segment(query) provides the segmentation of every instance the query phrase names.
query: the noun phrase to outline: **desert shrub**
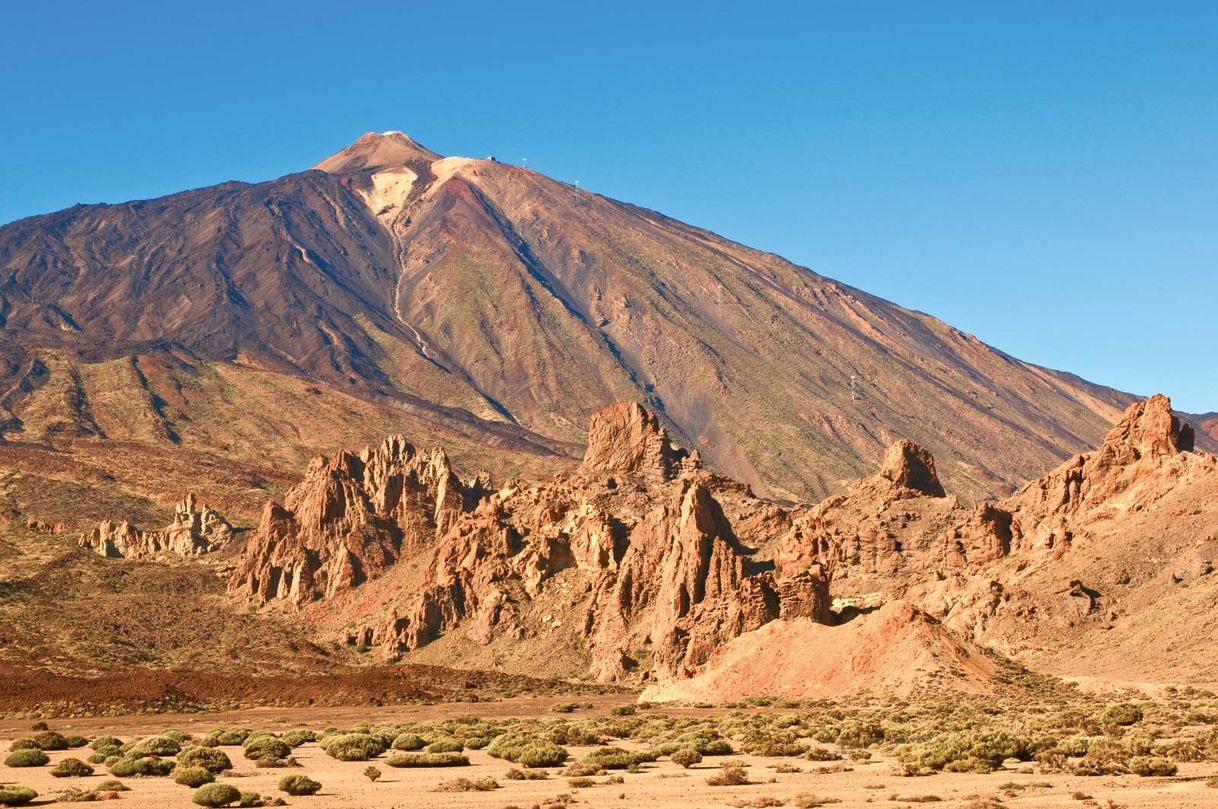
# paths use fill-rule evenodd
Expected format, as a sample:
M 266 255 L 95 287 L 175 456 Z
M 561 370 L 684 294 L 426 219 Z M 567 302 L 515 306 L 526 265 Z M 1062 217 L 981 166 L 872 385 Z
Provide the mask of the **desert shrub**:
M 198 805 L 206 807 L 223 807 L 240 802 L 242 794 L 238 789 L 228 784 L 216 783 L 210 783 L 199 788 L 192 797 L 192 801 Z
M 121 748 L 123 744 L 122 740 L 117 737 L 110 735 L 103 735 L 94 739 L 90 745 L 91 749 L 98 750 L 110 748 Z
M 252 733 L 248 730 L 242 729 L 237 729 L 233 730 L 215 730 L 206 735 L 202 741 L 203 746 L 240 746 L 244 744 Z
M 191 740 L 190 734 L 174 729 L 170 729 L 161 732 L 159 735 L 166 738 L 172 739 L 182 745 Z
M 432 753 L 461 752 L 464 750 L 464 745 L 456 740 L 450 739 L 441 739 L 430 744 L 425 748 L 426 752 Z
M 200 767 L 214 774 L 220 773 L 226 770 L 232 769 L 232 762 L 228 755 L 217 748 L 197 746 L 186 749 L 178 755 L 178 765 L 183 768 Z
M 196 788 L 215 781 L 215 775 L 204 767 L 198 766 L 191 766 L 179 770 L 174 777 L 174 782 L 181 785 Z
M 632 705 L 619 705 L 612 708 L 610 712 L 612 716 L 631 716 L 636 714 L 636 707 Z
M 500 788 L 500 786 L 492 777 L 486 777 L 475 780 L 466 778 L 460 778 L 443 783 L 439 787 L 439 791 L 452 792 L 489 791 Z
M 566 749 L 556 743 L 525 733 L 507 733 L 496 738 L 487 748 L 488 755 L 530 767 L 542 767 L 557 766 L 566 760 L 568 756 Z
M 5 758 L 4 763 L 6 766 L 16 768 L 45 766 L 49 761 L 49 757 L 41 749 L 35 748 L 16 749 Z
M 482 736 L 473 736 L 464 738 L 460 741 L 464 749 L 481 750 L 488 746 L 492 737 Z
M 130 756 L 176 756 L 181 750 L 181 743 L 175 739 L 167 736 L 152 736 L 123 746 L 124 754 Z
M 263 797 L 260 793 L 253 791 L 241 791 L 238 807 L 260 807 L 274 805 L 270 799 Z M 282 805 L 282 799 L 279 799 L 279 805 Z
M 402 733 L 395 737 L 392 744 L 392 749 L 403 751 L 416 751 L 422 749 L 426 744 L 425 740 L 419 735 L 412 733 Z
M 13 740 L 10 744 L 9 752 L 27 749 L 41 749 L 33 738 L 24 737 Z
M 503 776 L 509 780 L 523 781 L 524 780 L 547 780 L 548 774 L 543 770 L 532 770 L 527 768 L 523 770 L 516 768 L 511 768 Z
M 1129 759 L 1128 765 L 1130 772 L 1143 777 L 1160 776 L 1174 776 L 1177 772 L 1177 766 L 1175 762 L 1165 757 L 1159 756 L 1136 756 Z
M 604 747 L 592 751 L 581 759 L 581 763 L 595 765 L 606 770 L 636 768 L 643 763 L 655 761 L 657 757 L 655 753 L 649 752 L 628 751 L 617 747 Z
M 88 744 L 88 739 L 81 735 L 77 734 L 67 734 L 66 738 L 68 749 L 75 749 L 87 746 Z
M 399 753 L 389 757 L 385 762 L 389 766 L 397 768 L 466 766 L 470 763 L 468 757 L 459 753 L 428 753 L 416 752 L 414 753 Z
M 1144 717 L 1142 709 L 1136 703 L 1120 703 L 1109 706 L 1102 714 L 1100 718 L 1103 723 L 1120 726 L 1131 726 L 1141 721 Z
M 247 740 L 244 746 L 244 755 L 246 759 L 257 761 L 265 759 L 284 759 L 291 755 L 292 749 L 288 744 L 281 739 L 271 736 L 261 736 Z
M 38 794 L 36 791 L 27 787 L 15 785 L 0 786 L 0 806 L 20 806 L 28 804 L 34 800 Z
M 122 792 L 129 791 L 129 788 L 120 781 L 113 779 L 108 779 L 97 784 L 94 789 L 99 792 Z
M 551 707 L 551 711 L 558 713 L 572 713 L 578 710 L 585 709 L 589 709 L 593 707 L 591 703 L 583 702 L 567 702 L 563 703 L 557 703 Z
M 804 754 L 804 758 L 810 761 L 834 761 L 839 760 L 843 757 L 836 752 L 828 748 L 817 746 L 813 746 Z
M 174 769 L 174 761 L 167 759 L 162 759 L 155 756 L 127 756 L 107 765 L 111 774 L 117 777 L 148 776 L 166 776 Z
M 36 745 L 41 749 L 45 751 L 56 751 L 69 749 L 70 745 L 69 740 L 63 735 L 59 733 L 51 731 L 44 731 L 36 735 L 33 739 Z
M 897 752 L 901 761 L 932 770 L 945 770 L 957 772 L 988 772 L 1000 767 L 1005 759 L 1031 760 L 1033 745 L 1028 739 L 1002 730 L 984 729 L 940 734 L 923 743 L 910 745 L 902 745 Z
M 91 764 L 102 764 L 112 755 L 117 754 L 119 748 L 111 748 L 105 750 L 92 752 L 86 759 L 86 761 Z
M 292 755 L 292 749 L 285 741 L 273 736 L 260 736 L 245 743 L 245 757 L 253 761 L 260 761 L 264 759 L 284 759 Z
M 568 785 L 573 788 L 580 789 L 593 787 L 596 783 L 591 777 L 575 777 L 568 779 Z
M 332 757 L 344 761 L 366 760 L 380 755 L 386 751 L 386 744 L 383 737 L 368 734 L 353 733 L 330 736 L 322 739 L 321 744 L 322 750 Z
M 363 775 L 372 782 L 377 781 L 383 773 L 378 767 L 371 765 L 364 769 Z
M 720 772 L 708 778 L 706 783 L 711 786 L 728 786 L 743 785 L 748 783 L 747 771 L 742 763 L 736 760 L 730 760 L 722 763 Z
M 702 756 L 697 750 L 690 748 L 683 748 L 672 753 L 670 756 L 672 762 L 684 768 L 688 768 L 702 761 Z
M 315 794 L 320 790 L 322 785 L 318 782 L 302 774 L 284 775 L 279 781 L 277 786 L 280 791 L 293 796 L 310 796 Z
M 878 722 L 871 720 L 863 721 L 849 720 L 843 723 L 835 739 L 828 740 L 820 739 L 820 741 L 834 741 L 843 748 L 862 748 L 883 742 L 885 737 L 884 727 Z
M 72 758 L 66 758 L 57 763 L 55 767 L 51 769 L 51 775 L 58 778 L 67 777 L 85 777 L 94 774 L 94 768 L 80 759 Z
M 842 802 L 837 798 L 829 797 L 806 793 L 801 793 L 794 798 L 793 805 L 798 809 L 813 809 L 823 806 Z M 907 801 L 912 799 L 902 797 L 901 801 Z
M 300 746 L 305 743 L 317 741 L 317 733 L 307 730 L 295 730 L 284 734 L 282 738 L 290 747 L 295 748 Z

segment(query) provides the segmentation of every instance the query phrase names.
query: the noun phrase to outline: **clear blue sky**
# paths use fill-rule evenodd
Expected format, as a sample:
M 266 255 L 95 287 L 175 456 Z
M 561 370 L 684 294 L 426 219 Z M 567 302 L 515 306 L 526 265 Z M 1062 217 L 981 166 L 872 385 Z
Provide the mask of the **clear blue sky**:
M 1218 411 L 1218 4 L 1211 2 L 717 2 L 575 3 L 57 2 L 5 4 L 0 49 L 0 222 L 80 203 L 150 197 L 230 179 L 263 180 L 304 168 L 369 130 L 401 129 L 438 152 L 519 160 L 588 189 L 664 211 L 950 322 L 1015 355 L 1133 392 L 1165 391 L 1181 409 Z

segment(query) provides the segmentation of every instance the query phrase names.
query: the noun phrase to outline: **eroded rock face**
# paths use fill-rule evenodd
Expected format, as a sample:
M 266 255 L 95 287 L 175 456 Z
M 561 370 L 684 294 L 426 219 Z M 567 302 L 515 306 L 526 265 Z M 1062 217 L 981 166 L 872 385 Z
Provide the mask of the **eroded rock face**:
M 929 451 L 905 439 L 901 439 L 890 446 L 885 455 L 880 473 L 880 477 L 890 480 L 899 487 L 921 495 L 944 498 L 946 494 L 939 480 L 934 460 Z
M 674 446 L 657 418 L 636 404 L 619 404 L 593 417 L 585 460 L 574 473 L 536 484 L 514 483 L 492 493 L 484 483 L 462 482 L 439 456 L 418 453 L 399 440 L 357 457 L 346 452 L 315 464 L 281 506 L 270 503 L 230 587 L 261 602 L 282 598 L 299 605 L 327 598 L 327 612 L 349 610 L 357 628 L 345 630 L 349 641 L 376 647 L 389 656 L 413 652 L 453 633 L 476 644 L 490 645 L 530 638 L 561 621 L 577 634 L 595 676 L 608 681 L 644 674 L 661 679 L 696 673 L 717 645 L 785 614 L 829 621 L 828 575 L 818 567 L 781 584 L 751 558 L 755 552 L 737 536 L 729 510 L 752 543 L 771 525 L 787 526 L 781 510 L 757 500 L 746 487 L 703 469 L 697 457 Z M 549 613 L 557 599 L 566 605 L 558 616 Z M 374 603 L 386 611 L 371 614 L 363 605 Z
M 103 521 L 89 532 L 81 536 L 78 544 L 104 556 L 115 558 L 144 559 L 165 555 L 186 557 L 199 556 L 213 552 L 230 542 L 233 534 L 232 527 L 221 514 L 205 506 L 199 507 L 194 494 L 188 494 L 183 502 L 176 505 L 173 522 L 162 529 L 143 531 L 125 521 L 119 522 Z
M 659 480 L 670 480 L 678 465 L 690 455 L 686 451 L 675 446 L 656 416 L 637 403 L 617 403 L 594 415 L 589 426 L 589 445 L 581 466 L 587 472 L 630 475 Z
M 267 503 L 260 524 L 230 580 L 230 589 L 245 593 L 258 603 L 283 599 L 297 605 L 338 594 L 380 575 L 402 557 L 433 546 L 438 535 L 448 530 L 462 514 L 473 509 L 483 494 L 484 479 L 464 482 L 454 473 L 442 448 L 422 453 L 399 435 L 361 453 L 340 452 L 329 458 L 315 458 L 301 483 L 288 492 L 283 504 Z

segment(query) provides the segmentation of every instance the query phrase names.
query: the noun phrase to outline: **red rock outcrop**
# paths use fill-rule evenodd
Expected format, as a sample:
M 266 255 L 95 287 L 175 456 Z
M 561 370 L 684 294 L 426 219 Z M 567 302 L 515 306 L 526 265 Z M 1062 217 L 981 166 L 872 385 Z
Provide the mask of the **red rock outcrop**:
M 268 501 L 260 523 L 230 581 L 230 589 L 247 594 L 258 604 L 283 598 L 297 605 L 336 594 L 379 576 L 401 557 L 428 548 L 483 496 L 484 479 L 464 483 L 453 471 L 442 448 L 422 453 L 399 435 L 360 453 L 340 452 L 329 458 L 315 458 L 301 483 L 288 492 L 282 505 Z
M 642 675 L 663 679 L 696 673 L 717 645 L 783 615 L 829 620 L 828 575 L 816 567 L 780 584 L 752 558 L 755 551 L 747 545 L 775 526 L 787 527 L 782 511 L 753 497 L 747 487 L 703 469 L 697 458 L 674 446 L 657 418 L 637 404 L 618 404 L 593 417 L 585 460 L 574 473 L 533 485 L 515 484 L 487 494 L 484 483 L 466 484 L 436 455 L 421 455 L 397 439 L 378 451 L 317 461 L 281 506 L 269 504 L 262 524 L 251 540 L 230 587 L 261 602 L 283 597 L 299 606 L 319 597 L 328 601 L 322 622 L 339 613 L 357 623 L 344 637 L 394 656 L 417 651 L 452 633 L 480 645 L 523 640 L 560 622 L 577 629 L 591 671 L 602 681 Z M 541 614 L 557 597 L 575 598 L 564 615 Z M 745 533 L 738 537 L 731 514 Z
M 78 544 L 103 556 L 114 558 L 145 559 L 166 555 L 186 557 L 199 556 L 213 552 L 229 543 L 233 535 L 232 527 L 222 515 L 206 506 L 198 507 L 195 494 L 187 494 L 184 501 L 176 505 L 173 522 L 162 529 L 143 531 L 125 521 L 120 522 L 104 521 L 79 538 Z
M 905 439 L 901 439 L 890 446 L 885 455 L 880 473 L 880 477 L 890 480 L 902 489 L 922 495 L 934 497 L 945 497 L 946 494 L 939 480 L 934 460 L 929 451 Z

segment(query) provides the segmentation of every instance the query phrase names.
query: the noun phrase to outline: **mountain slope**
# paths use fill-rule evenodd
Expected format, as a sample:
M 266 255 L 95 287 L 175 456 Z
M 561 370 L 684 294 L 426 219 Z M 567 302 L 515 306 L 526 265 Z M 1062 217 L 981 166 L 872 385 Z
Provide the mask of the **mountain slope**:
M 934 452 L 948 487 L 973 496 L 1004 492 L 1076 450 L 1095 443 L 1131 397 L 1021 362 L 929 316 L 911 311 L 697 228 L 494 161 L 439 157 L 400 133 L 369 134 L 309 171 L 254 185 L 230 183 L 150 201 L 74 208 L 0 227 L 0 434 L 11 441 L 62 442 L 120 437 L 159 445 L 185 445 L 245 464 L 273 457 L 281 469 L 303 451 L 327 451 L 399 431 L 430 442 L 429 431 L 518 454 L 506 469 L 538 471 L 572 463 L 590 415 L 615 400 L 642 400 L 658 413 L 681 443 L 698 449 L 710 463 L 772 497 L 806 501 L 870 470 L 892 439 L 908 437 Z M 275 419 L 275 411 L 308 413 L 317 397 L 353 402 L 307 432 Z M 218 417 L 245 386 L 269 392 L 256 419 Z

